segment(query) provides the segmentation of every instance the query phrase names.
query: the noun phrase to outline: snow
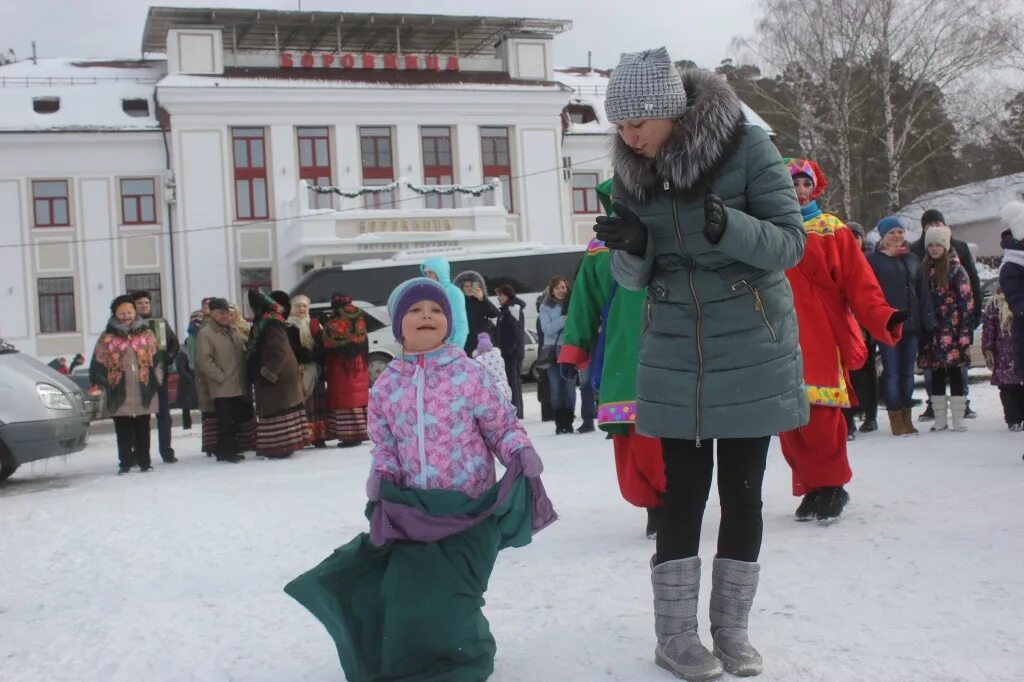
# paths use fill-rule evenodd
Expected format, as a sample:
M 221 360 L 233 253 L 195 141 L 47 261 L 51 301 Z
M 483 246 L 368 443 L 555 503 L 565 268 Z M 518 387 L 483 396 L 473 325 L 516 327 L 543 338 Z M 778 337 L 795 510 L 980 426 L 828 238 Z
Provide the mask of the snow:
M 82 454 L 23 467 L 0 490 L 0 555 L 5 569 L 0 588 L 0 658 L 5 682 L 239 680 L 257 682 L 341 680 L 334 648 L 322 625 L 281 591 L 284 584 L 365 528 L 363 488 L 370 450 L 309 450 L 286 461 L 246 461 L 238 465 L 218 464 L 198 454 L 198 432 L 174 431 L 180 463 L 117 478 L 113 436 L 106 427 Z M 752 640 L 766 659 L 762 681 L 1024 680 L 1019 638 L 1024 601 L 1024 548 L 1020 520 L 1024 436 L 1006 431 L 994 386 L 975 384 L 972 403 L 980 417 L 969 422 L 970 432 L 895 439 L 883 433 L 863 434 L 850 448 L 855 475 L 848 512 L 831 527 L 793 523 L 788 469 L 773 440 L 765 483 L 763 575 L 751 619 Z M 665 682 L 676 679 L 652 663 L 654 633 L 648 563 L 654 544 L 643 537 L 644 513 L 624 503 L 617 492 L 610 445 L 600 434 L 554 437 L 551 424 L 540 424 L 532 394 L 527 425 L 546 464 L 544 481 L 562 518 L 528 547 L 501 553 L 484 607 L 498 642 L 494 682 L 581 681 Z M 713 491 L 703 533 L 702 554 L 709 577 L 719 510 Z M 701 596 L 701 635 L 707 644 L 708 578 Z
M 159 128 L 153 98 L 155 84 L 166 73 L 166 61 L 151 62 L 61 59 L 38 59 L 36 64 L 26 60 L 0 66 L 0 131 L 90 130 L 154 130 Z M 149 103 L 148 116 L 131 117 L 123 111 L 121 99 L 146 99 Z M 50 114 L 38 114 L 32 109 L 35 97 L 60 97 L 60 110 Z
M 924 211 L 933 208 L 942 212 L 947 225 L 955 226 L 985 221 L 999 221 L 999 214 L 1003 206 L 1011 201 L 1021 201 L 1024 197 L 1024 173 L 1017 173 L 974 183 L 936 191 L 920 196 L 901 209 L 898 215 L 908 221 L 918 224 Z M 1000 226 L 996 229 L 1001 231 L 1004 227 Z

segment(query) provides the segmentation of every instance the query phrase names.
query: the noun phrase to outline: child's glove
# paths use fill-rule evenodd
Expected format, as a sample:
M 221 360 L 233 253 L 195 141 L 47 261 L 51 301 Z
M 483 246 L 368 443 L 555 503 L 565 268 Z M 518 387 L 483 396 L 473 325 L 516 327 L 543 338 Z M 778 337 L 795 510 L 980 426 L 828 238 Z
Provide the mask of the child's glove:
M 368 500 L 372 502 L 378 502 L 381 498 L 380 490 L 381 486 L 381 478 L 376 472 L 372 472 L 366 482 L 366 492 Z
M 528 447 L 518 451 L 519 459 L 523 475 L 528 478 L 537 478 L 543 471 L 543 464 L 538 454 L 533 448 Z

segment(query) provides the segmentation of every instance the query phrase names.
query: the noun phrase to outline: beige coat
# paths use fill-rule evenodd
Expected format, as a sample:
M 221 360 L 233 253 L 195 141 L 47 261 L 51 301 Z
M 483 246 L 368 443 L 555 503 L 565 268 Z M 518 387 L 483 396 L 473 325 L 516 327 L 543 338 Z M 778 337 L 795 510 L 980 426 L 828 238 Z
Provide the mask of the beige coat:
M 142 393 L 142 385 L 139 378 L 139 364 L 134 349 L 129 345 L 122 362 L 124 375 L 123 380 L 125 384 L 125 400 L 117 410 L 108 416 L 115 417 L 134 417 L 157 414 L 159 402 L 156 394 L 152 395 L 148 406 L 143 404 Z M 159 367 L 152 370 L 156 373 L 158 383 L 163 384 L 163 368 Z M 148 330 L 146 334 L 153 335 Z
M 211 413 L 214 409 L 213 399 L 239 397 L 246 394 L 244 357 L 245 341 L 233 326 L 224 327 L 211 319 L 198 331 L 197 340 L 195 377 L 200 410 Z

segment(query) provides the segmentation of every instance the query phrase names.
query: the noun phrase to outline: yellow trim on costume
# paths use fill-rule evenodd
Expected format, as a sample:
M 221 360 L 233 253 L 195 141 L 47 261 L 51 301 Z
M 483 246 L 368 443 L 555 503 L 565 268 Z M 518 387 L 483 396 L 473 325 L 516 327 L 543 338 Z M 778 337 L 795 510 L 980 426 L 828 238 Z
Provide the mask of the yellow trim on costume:
M 852 407 L 849 396 L 849 393 L 841 363 L 838 368 L 838 379 L 839 383 L 838 387 L 806 385 L 807 396 L 810 404 L 829 407 L 848 408 Z
M 804 223 L 805 231 L 810 234 L 816 234 L 824 236 L 828 236 L 833 235 L 838 229 L 848 229 L 843 221 L 831 214 L 823 214 Z

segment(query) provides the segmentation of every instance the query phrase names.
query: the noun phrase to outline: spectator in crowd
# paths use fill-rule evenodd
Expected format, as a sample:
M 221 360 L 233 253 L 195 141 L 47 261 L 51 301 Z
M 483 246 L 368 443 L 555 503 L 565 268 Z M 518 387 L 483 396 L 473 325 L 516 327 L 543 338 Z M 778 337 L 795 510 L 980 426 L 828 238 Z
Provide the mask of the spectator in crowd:
M 1014 316 L 1001 290 L 997 288 L 995 293 L 987 304 L 983 318 L 982 347 L 987 368 L 992 372 L 991 384 L 998 387 L 1005 421 L 1009 430 L 1017 432 L 1024 429 L 1024 379 L 1017 370 L 1014 362 L 1013 337 L 1012 329 Z
M 464 295 L 468 329 L 468 335 L 464 348 L 466 354 L 473 358 L 480 332 L 485 333 L 493 340 L 495 333 L 495 321 L 498 316 L 498 310 L 487 296 L 487 287 L 483 276 L 474 271 L 466 271 L 456 276 L 455 283 L 462 291 Z
M 882 360 L 884 397 L 892 435 L 899 436 L 916 434 L 911 411 L 914 386 L 914 370 L 920 343 L 934 328 L 935 323 L 925 275 L 919 259 L 910 252 L 905 237 L 905 229 L 900 219 L 891 215 L 878 222 L 877 230 L 881 238 L 875 250 L 867 256 L 889 306 L 906 312 L 902 338 L 896 345 L 880 345 L 879 350 Z
M 138 314 L 156 336 L 164 362 L 163 375 L 167 375 L 179 352 L 179 342 L 173 328 L 165 318 L 152 316 L 152 297 L 148 291 L 138 290 L 131 293 Z M 178 461 L 172 446 L 171 428 L 172 424 L 167 382 L 164 382 L 158 389 L 159 408 L 157 414 L 158 445 L 161 458 L 165 463 L 173 463 Z
M 331 298 L 331 314 L 321 326 L 316 340 L 325 350 L 327 403 L 330 414 L 329 437 L 339 439 L 338 447 L 354 447 L 367 440 L 367 407 L 369 399 L 368 341 L 365 315 L 349 296 L 335 292 Z
M 238 305 L 234 303 L 230 303 L 231 320 L 236 329 L 244 340 L 248 340 L 250 332 L 251 326 L 250 324 L 243 315 L 241 310 Z
M 196 365 L 195 372 L 200 408 L 206 414 L 212 413 L 214 422 L 208 432 L 216 438 L 214 444 L 207 443 L 204 432 L 204 451 L 213 453 L 218 461 L 236 463 L 244 459 L 243 428 L 249 417 L 247 382 L 244 356 L 246 340 L 242 338 L 235 321 L 235 314 L 228 301 L 222 298 L 212 298 L 207 302 L 210 320 L 199 328 L 196 337 Z
M 325 448 L 328 437 L 329 410 L 327 400 L 327 389 L 323 364 L 323 349 L 316 339 L 321 337 L 320 322 L 310 316 L 310 298 L 304 295 L 297 295 L 291 299 L 291 314 L 288 319 L 290 325 L 297 329 L 301 345 L 308 355 L 308 361 L 300 363 L 303 382 L 303 391 L 306 398 L 307 423 L 310 430 L 310 440 L 316 448 Z
M 968 244 L 962 240 L 951 238 L 951 244 L 961 265 L 967 274 L 971 289 L 974 311 L 974 316 L 969 322 L 972 341 L 975 330 L 981 322 L 984 295 L 974 259 Z M 925 211 L 921 216 L 922 237 L 911 245 L 910 250 L 922 261 L 926 256 L 926 239 L 928 230 L 934 227 L 944 227 L 951 230 L 940 211 L 933 208 Z M 965 408 L 964 417 L 969 419 L 976 418 L 976 413 L 970 408 L 969 393 L 969 384 L 967 378 L 968 366 L 964 366 L 961 370 L 965 398 L 964 402 Z M 933 406 L 929 403 L 920 417 L 920 421 L 931 421 L 934 417 Z M 931 384 L 930 370 L 925 370 L 925 380 L 926 386 Z
M 574 373 L 571 377 L 565 376 L 557 359 L 564 343 L 562 339 L 568 312 L 570 296 L 569 281 L 564 277 L 559 275 L 551 279 L 544 295 L 540 309 L 540 323 L 544 337 L 541 352 L 550 357 L 551 362 L 546 369 L 552 409 L 555 416 L 557 435 L 573 433 L 573 422 L 575 417 L 576 395 L 576 377 Z
M 931 370 L 931 379 L 928 389 L 934 414 L 933 431 L 965 431 L 966 382 L 962 370 L 970 364 L 974 313 L 974 299 L 968 274 L 960 262 L 955 249 L 951 248 L 951 230 L 946 226 L 932 225 L 924 236 L 928 252 L 922 264 L 928 283 L 930 301 L 935 319 L 935 330 L 930 334 L 925 334 L 918 357 L 918 363 L 921 368 Z M 946 396 L 947 382 L 951 394 Z
M 539 295 L 535 300 L 535 308 L 537 315 L 535 330 L 538 346 L 541 350 L 537 362 L 538 373 L 536 383 L 536 395 L 541 408 L 541 422 L 553 422 L 556 418 L 551 401 L 551 389 L 547 370 L 553 360 L 549 357 L 544 356 L 543 350 L 545 338 L 540 316 L 542 305 L 545 299 L 545 295 Z
M 192 420 L 191 411 L 198 407 L 193 368 L 189 365 L 188 352 L 179 352 L 175 360 L 178 377 L 176 400 L 177 405 L 181 411 L 181 424 L 183 430 L 190 430 L 192 426 Z M 186 348 L 189 341 L 186 337 Z
M 505 367 L 506 377 L 512 393 L 511 399 L 516 408 L 518 420 L 524 418 L 524 407 L 522 389 L 522 364 L 525 357 L 525 303 L 517 296 L 514 288 L 507 283 L 496 287 L 496 293 L 499 303 L 499 314 L 496 332 L 498 344 Z
M 119 464 L 118 474 L 127 474 L 135 465 L 143 472 L 151 471 L 150 438 L 150 417 L 158 408 L 157 390 L 164 379 L 164 363 L 157 339 L 144 320 L 138 317 L 132 295 L 120 295 L 111 304 L 111 317 L 104 332 L 97 341 L 90 366 L 90 382 L 103 390 L 107 415 L 113 418 L 117 441 Z
M 452 324 L 447 342 L 460 348 L 464 348 L 469 334 L 469 328 L 466 313 L 465 297 L 461 289 L 451 282 L 451 267 L 449 262 L 444 258 L 437 256 L 426 260 L 421 266 L 421 272 L 424 276 L 441 284 L 447 293 L 452 309 Z
M 84 365 L 85 361 L 85 356 L 81 353 L 77 353 L 70 364 L 68 370 L 69 374 L 73 372 L 78 367 Z
M 862 368 L 850 371 L 850 379 L 857 405 L 842 410 L 846 418 L 848 433 L 847 440 L 854 440 L 857 432 L 872 432 L 877 430 L 878 384 L 876 373 L 877 344 L 862 325 L 860 329 L 867 351 L 866 361 Z M 864 241 L 865 235 L 863 227 L 858 223 L 848 221 L 847 225 L 863 252 L 865 248 Z M 854 418 L 858 413 L 863 417 L 863 421 L 858 429 Z
M 70 371 L 65 357 L 56 357 L 48 363 L 48 366 L 63 375 L 68 375 Z
M 1008 228 L 1001 235 L 1001 245 L 1003 252 L 1003 259 L 999 274 L 999 286 L 1013 315 L 1013 319 L 1010 326 L 1012 342 L 1013 358 L 1015 368 L 1024 368 L 1024 203 L 1016 200 L 1005 205 L 1001 211 L 1001 218 Z M 1018 373 L 1024 373 L 1023 369 L 1017 369 Z

